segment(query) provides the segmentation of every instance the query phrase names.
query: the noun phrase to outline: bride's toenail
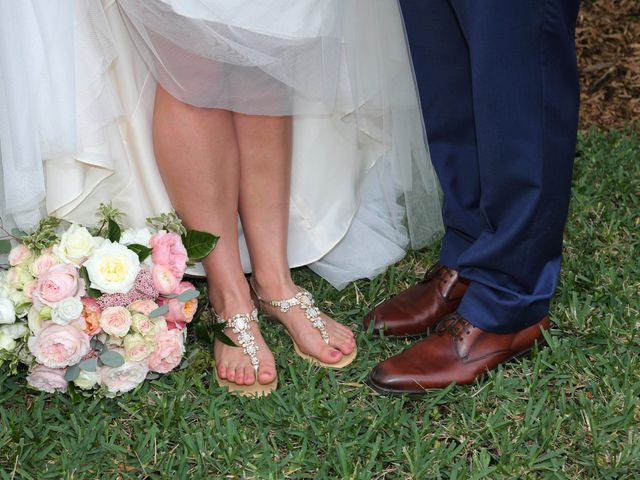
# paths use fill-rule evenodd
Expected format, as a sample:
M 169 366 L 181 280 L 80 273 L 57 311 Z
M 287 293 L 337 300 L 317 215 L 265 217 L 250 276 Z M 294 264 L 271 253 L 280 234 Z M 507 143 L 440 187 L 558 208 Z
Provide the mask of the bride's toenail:
M 335 350 L 331 352 L 331 356 L 333 357 L 337 357 L 339 356 L 339 352 Z

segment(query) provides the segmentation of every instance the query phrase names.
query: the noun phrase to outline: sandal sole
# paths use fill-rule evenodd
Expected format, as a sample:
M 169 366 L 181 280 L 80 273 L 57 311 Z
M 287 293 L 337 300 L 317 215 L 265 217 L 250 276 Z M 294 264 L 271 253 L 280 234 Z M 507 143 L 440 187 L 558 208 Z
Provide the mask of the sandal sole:
M 217 384 L 222 388 L 227 388 L 229 392 L 240 396 L 253 397 L 262 397 L 267 396 L 277 389 L 278 382 L 277 377 L 270 384 L 261 384 L 257 381 L 250 385 L 240 385 L 218 377 L 217 373 L 214 369 L 214 374 Z

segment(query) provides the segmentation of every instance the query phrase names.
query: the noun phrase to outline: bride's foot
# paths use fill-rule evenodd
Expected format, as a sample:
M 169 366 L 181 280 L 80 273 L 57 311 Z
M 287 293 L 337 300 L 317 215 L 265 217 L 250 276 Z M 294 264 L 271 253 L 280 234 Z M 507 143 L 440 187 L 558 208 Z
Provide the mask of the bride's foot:
M 268 286 L 262 285 L 255 281 L 252 285 L 260 301 L 260 307 L 269 315 L 274 317 L 284 325 L 300 351 L 323 364 L 344 366 L 350 362 L 355 354 L 356 344 L 354 334 L 350 329 L 329 317 L 314 306 L 310 309 L 311 305 L 295 305 L 282 305 L 282 300 L 292 299 L 302 293 L 307 298 L 312 298 L 306 291 L 298 287 L 291 280 Z M 319 328 L 314 325 L 313 315 L 317 312 L 322 321 L 317 325 L 324 324 Z M 328 343 L 323 337 L 323 331 L 327 333 Z M 274 299 L 279 306 L 270 304 Z M 308 301 L 298 296 L 304 304 Z
M 218 312 L 218 321 L 224 321 L 228 324 L 224 332 L 237 346 L 233 347 L 216 340 L 214 344 L 214 355 L 218 379 L 224 381 L 231 387 L 235 386 L 244 387 L 261 385 L 265 386 L 273 384 L 276 379 L 276 370 L 274 357 L 265 342 L 259 330 L 255 308 L 250 301 L 244 305 Z

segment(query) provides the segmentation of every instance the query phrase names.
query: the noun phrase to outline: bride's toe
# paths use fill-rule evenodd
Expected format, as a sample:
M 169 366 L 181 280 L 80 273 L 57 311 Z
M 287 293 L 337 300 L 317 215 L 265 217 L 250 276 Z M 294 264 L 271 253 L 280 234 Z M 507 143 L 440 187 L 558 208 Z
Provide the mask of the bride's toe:
M 254 384 L 256 380 L 255 377 L 255 371 L 253 367 L 251 366 L 245 366 L 243 376 L 245 385 L 250 385 Z
M 274 381 L 275 379 L 275 371 L 271 369 L 267 368 L 261 368 L 258 376 L 259 380 L 259 383 L 265 385 L 270 383 Z
M 348 355 L 352 353 L 355 347 L 355 340 L 345 337 L 341 338 L 336 338 L 335 342 L 336 343 L 332 342 L 333 346 L 340 351 L 343 355 Z
M 317 357 L 322 362 L 330 364 L 339 362 L 343 358 L 343 353 L 339 350 L 331 346 L 325 345 Z
M 234 374 L 235 379 L 234 381 L 237 385 L 241 385 L 244 384 L 244 367 L 242 366 L 237 366 L 235 370 L 235 376 Z

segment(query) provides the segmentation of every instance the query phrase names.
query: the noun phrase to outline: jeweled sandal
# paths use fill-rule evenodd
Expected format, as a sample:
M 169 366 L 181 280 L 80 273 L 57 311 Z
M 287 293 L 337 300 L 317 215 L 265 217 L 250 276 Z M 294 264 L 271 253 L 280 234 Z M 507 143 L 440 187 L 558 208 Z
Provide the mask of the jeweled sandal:
M 270 384 L 260 384 L 258 375 L 260 363 L 257 355 L 259 348 L 255 342 L 255 337 L 250 329 L 251 322 L 258 322 L 258 312 L 255 308 L 250 314 L 239 314 L 235 315 L 229 319 L 225 320 L 216 314 L 216 319 L 218 323 L 226 323 L 225 330 L 231 329 L 233 333 L 238 335 L 239 348 L 242 348 L 244 353 L 249 357 L 255 372 L 255 380 L 253 384 L 249 385 L 240 385 L 230 381 L 218 377 L 216 368 L 215 372 L 216 379 L 219 386 L 228 388 L 230 392 L 235 392 L 244 396 L 262 396 L 270 394 L 277 386 L 277 376 Z
M 280 300 L 267 300 L 260 298 L 252 284 L 251 284 L 254 293 L 259 303 L 265 305 L 279 309 L 283 313 L 287 314 L 292 307 L 297 307 L 303 310 L 306 317 L 319 332 L 326 344 L 329 344 L 329 334 L 326 329 L 326 325 L 324 321 L 321 317 L 321 312 L 317 307 L 314 299 L 311 293 L 299 286 L 299 292 L 294 296 L 288 299 Z M 357 355 L 357 345 L 349 355 L 343 354 L 343 358 L 339 361 L 335 363 L 326 363 L 308 354 L 302 352 L 298 344 L 287 329 L 288 335 L 292 338 L 295 350 L 298 355 L 306 359 L 325 367 L 339 369 L 351 364 Z

